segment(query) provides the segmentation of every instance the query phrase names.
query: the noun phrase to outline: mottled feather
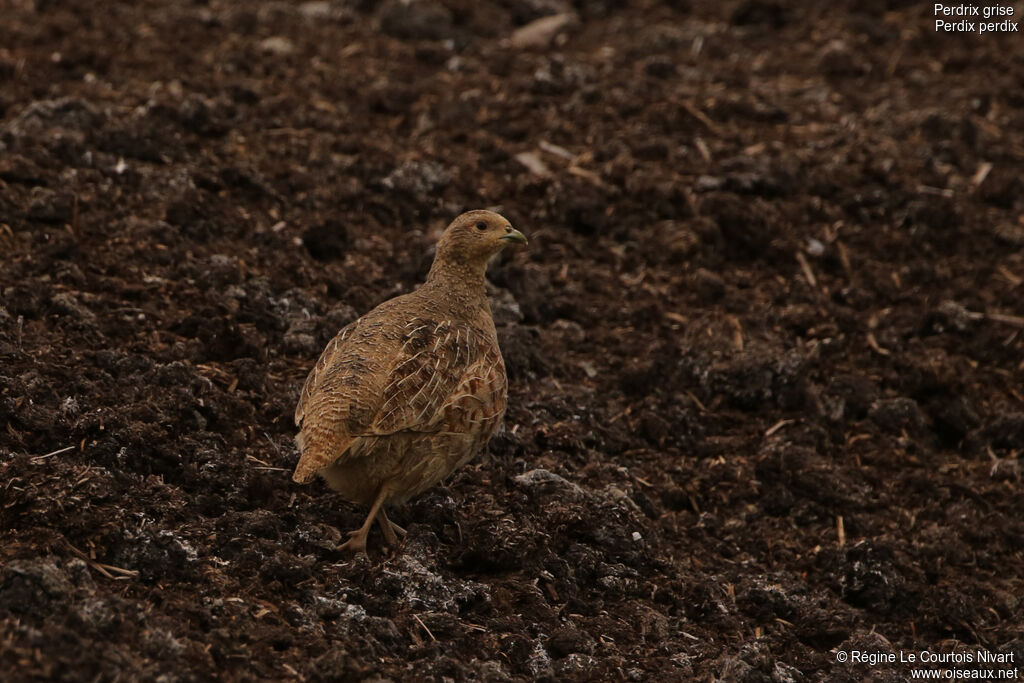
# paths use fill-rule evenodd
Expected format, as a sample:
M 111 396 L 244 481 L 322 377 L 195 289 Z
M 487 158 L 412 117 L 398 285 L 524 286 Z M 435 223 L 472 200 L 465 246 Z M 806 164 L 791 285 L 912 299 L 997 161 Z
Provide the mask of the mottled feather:
M 365 542 L 366 527 L 376 515 L 380 521 L 384 504 L 404 500 L 443 479 L 482 449 L 503 420 L 507 391 L 505 370 L 485 292 L 484 277 L 487 261 L 509 241 L 523 243 L 526 239 L 497 214 L 480 211 L 461 215 L 443 234 L 427 283 L 415 291 L 387 301 L 340 331 L 325 349 L 304 383 L 294 417 L 299 430 L 296 441 L 301 454 L 293 478 L 303 484 L 319 473 L 348 500 L 373 505 L 366 525 L 359 531 L 357 546 Z

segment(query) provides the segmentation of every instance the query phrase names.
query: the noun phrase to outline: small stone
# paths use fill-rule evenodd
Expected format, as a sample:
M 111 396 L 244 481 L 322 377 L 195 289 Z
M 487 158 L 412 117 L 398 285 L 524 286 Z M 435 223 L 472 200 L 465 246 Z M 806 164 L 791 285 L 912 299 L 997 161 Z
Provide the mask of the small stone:
M 74 319 L 85 321 L 94 321 L 96 317 L 94 313 L 78 301 L 74 295 L 68 292 L 62 292 L 54 295 L 51 299 L 51 304 L 56 312 L 62 315 L 70 317 Z
M 536 152 L 528 151 L 515 155 L 515 160 L 532 173 L 537 176 L 546 177 L 551 175 L 550 169 L 547 165 Z
M 299 7 L 299 13 L 308 19 L 315 20 L 328 19 L 331 15 L 331 6 L 329 2 L 317 0 L 302 3 Z
M 293 42 L 285 37 L 278 36 L 274 36 L 265 39 L 260 42 L 260 48 L 265 52 L 280 56 L 286 56 L 292 54 L 295 50 L 295 46 Z
M 905 429 L 914 429 L 920 427 L 925 420 L 917 402 L 907 397 L 895 397 L 875 401 L 870 407 L 868 416 L 877 425 L 886 432 L 897 433 Z
M 516 484 L 525 488 L 536 489 L 542 492 L 549 493 L 560 489 L 566 493 L 571 494 L 573 498 L 581 498 L 585 495 L 583 489 L 577 485 L 556 474 L 545 469 L 538 468 L 516 476 L 513 480 Z
M 821 241 L 810 237 L 807 241 L 807 245 L 806 250 L 809 255 L 816 257 L 822 256 L 825 252 L 825 246 Z
M 576 22 L 578 16 L 573 12 L 565 12 L 539 18 L 515 30 L 507 41 L 510 46 L 521 49 L 526 48 L 540 48 L 548 46 L 559 32 Z
M 405 192 L 410 194 L 425 195 L 438 191 L 451 181 L 451 175 L 443 165 L 433 161 L 423 161 L 411 160 L 405 162 L 383 179 L 382 183 L 386 188 Z

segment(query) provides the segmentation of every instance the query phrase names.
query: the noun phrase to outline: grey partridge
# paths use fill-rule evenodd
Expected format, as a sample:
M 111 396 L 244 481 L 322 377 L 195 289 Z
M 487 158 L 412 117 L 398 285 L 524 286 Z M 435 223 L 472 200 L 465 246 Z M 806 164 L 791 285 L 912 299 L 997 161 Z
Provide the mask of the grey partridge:
M 327 346 L 307 378 L 294 415 L 300 431 L 295 439 L 301 455 L 292 479 L 305 484 L 318 474 L 347 500 L 371 507 L 363 525 L 350 533 L 344 549 L 365 553 L 367 535 L 376 518 L 389 546 L 395 546 L 404 531 L 387 518 L 385 507 L 403 502 L 446 478 L 482 450 L 502 421 L 507 401 L 506 373 L 485 288 L 485 273 L 489 260 L 509 244 L 526 244 L 526 237 L 496 212 L 478 210 L 461 214 L 443 231 L 425 284 L 410 293 L 386 301 L 340 331 Z

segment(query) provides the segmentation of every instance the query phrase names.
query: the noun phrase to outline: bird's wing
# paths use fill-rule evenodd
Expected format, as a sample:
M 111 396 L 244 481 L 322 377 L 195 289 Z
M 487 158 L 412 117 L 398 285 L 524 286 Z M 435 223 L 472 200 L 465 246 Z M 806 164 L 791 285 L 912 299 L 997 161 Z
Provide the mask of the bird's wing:
M 416 319 L 407 326 L 403 343 L 389 371 L 379 410 L 370 424 L 368 432 L 376 436 L 405 431 L 432 432 L 439 430 L 442 410 L 459 387 L 465 374 L 470 371 L 480 354 L 480 338 L 467 327 L 446 320 L 438 322 Z
M 300 393 L 300 397 L 295 410 L 294 419 L 296 427 L 301 425 L 311 398 L 328 374 L 330 369 L 336 365 L 334 361 L 339 354 L 339 349 L 350 336 L 361 320 L 356 320 L 345 327 L 328 343 L 313 369 L 309 373 Z
M 308 376 L 301 391 L 294 415 L 295 423 L 301 429 L 294 439 L 301 455 L 293 476 L 294 482 L 305 483 L 310 481 L 317 472 L 331 464 L 338 454 L 347 450 L 354 439 L 336 426 L 333 415 L 344 415 L 349 412 L 353 398 L 352 391 L 335 392 L 330 389 L 336 384 L 352 384 L 358 368 L 348 343 L 363 320 L 359 319 L 343 328 L 328 344 Z
M 357 439 L 373 438 L 403 432 L 432 432 L 441 429 L 441 411 L 480 352 L 478 335 L 450 321 L 433 321 L 416 316 L 399 327 L 389 320 L 390 316 L 369 314 L 345 329 L 328 345 L 306 382 L 295 414 L 296 422 L 301 428 L 296 440 L 302 454 L 293 477 L 296 481 L 308 481 L 318 471 L 352 453 L 350 448 Z
M 442 431 L 468 433 L 480 430 L 485 443 L 505 412 L 507 397 L 507 387 L 505 369 L 502 357 L 496 344 L 488 344 L 482 348 L 472 363 L 466 367 L 455 390 L 448 396 L 438 416 L 443 424 Z

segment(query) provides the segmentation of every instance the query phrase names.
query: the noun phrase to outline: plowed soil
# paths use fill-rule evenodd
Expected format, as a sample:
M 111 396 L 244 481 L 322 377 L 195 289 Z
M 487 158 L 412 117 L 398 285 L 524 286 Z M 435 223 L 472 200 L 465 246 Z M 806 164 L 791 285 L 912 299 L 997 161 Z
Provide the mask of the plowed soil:
M 1024 448 L 1024 63 L 1019 36 L 935 33 L 932 5 L 899 2 L 457 0 L 290 2 L 117 2 L 0 0 L 0 676 L 4 681 L 221 680 L 898 681 L 909 669 L 837 662 L 838 651 L 982 650 L 1024 658 L 1024 502 L 1019 458 Z M 323 346 L 346 322 L 423 280 L 438 233 L 461 210 L 497 206 L 532 242 L 491 266 L 494 307 L 512 383 L 507 428 L 471 466 L 391 515 L 410 532 L 400 552 L 388 552 L 375 529 L 368 559 L 338 552 L 338 543 L 365 515 L 322 485 L 294 485 L 293 410 L 300 386 Z M 573 13 L 554 36 L 510 40 L 517 28 L 555 12 Z

